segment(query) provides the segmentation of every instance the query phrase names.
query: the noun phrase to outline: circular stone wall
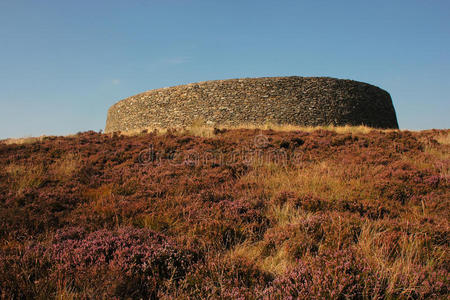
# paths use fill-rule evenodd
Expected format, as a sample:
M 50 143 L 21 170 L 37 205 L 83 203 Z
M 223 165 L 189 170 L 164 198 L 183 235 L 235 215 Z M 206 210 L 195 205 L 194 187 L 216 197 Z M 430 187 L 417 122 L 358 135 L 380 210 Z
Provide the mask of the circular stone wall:
M 323 77 L 270 77 L 208 81 L 148 91 L 119 101 L 109 108 L 105 132 L 138 130 L 155 127 L 164 128 L 188 126 L 197 120 L 202 120 L 208 124 L 219 125 L 264 124 L 270 123 L 306 126 L 333 125 L 339 126 L 348 125 L 364 125 L 377 128 L 398 128 L 395 111 L 389 93 L 377 87 L 361 82 Z

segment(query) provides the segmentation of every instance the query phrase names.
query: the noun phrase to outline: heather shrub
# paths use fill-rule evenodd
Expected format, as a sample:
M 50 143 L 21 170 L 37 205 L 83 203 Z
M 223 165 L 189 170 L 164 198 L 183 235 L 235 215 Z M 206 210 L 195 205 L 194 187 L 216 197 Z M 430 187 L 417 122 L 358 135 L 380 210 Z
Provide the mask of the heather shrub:
M 412 132 L 375 130 L 355 128 L 290 129 L 275 127 L 283 130 L 244 129 L 210 130 L 197 136 L 189 130 L 178 129 L 127 136 L 120 133 L 104 134 L 86 132 L 66 137 L 47 137 L 23 144 L 0 143 L 0 294 L 2 298 L 60 298 L 64 299 L 121 298 L 201 299 L 205 298 L 242 299 L 329 299 L 397 299 L 448 298 L 449 246 L 449 130 Z M 265 135 L 261 144 L 254 139 Z
M 263 255 L 268 255 L 273 254 L 273 251 L 284 248 L 284 251 L 288 254 L 288 258 L 295 259 L 301 258 L 304 254 L 309 253 L 313 254 L 317 252 L 321 243 L 324 238 L 324 229 L 323 227 L 328 220 L 322 215 L 310 215 L 293 224 L 289 224 L 279 227 L 272 228 L 267 231 L 264 237 L 264 242 Z
M 29 244 L 24 246 L 20 245 L 10 245 L 2 247 L 0 251 L 0 299 L 27 299 L 40 298 L 44 299 L 55 292 L 57 287 L 57 282 L 51 278 L 51 260 L 44 248 L 39 245 Z
M 155 298 L 163 282 L 168 280 L 174 283 L 183 278 L 188 268 L 197 258 L 195 252 L 178 247 L 165 237 L 150 230 L 129 228 L 122 228 L 115 231 L 102 230 L 90 233 L 80 228 L 67 228 L 57 232 L 52 241 L 43 243 L 39 242 L 25 248 L 3 253 L 0 260 L 2 290 L 5 295 L 13 295 L 32 298 L 42 295 L 52 295 L 61 290 L 68 290 L 83 298 L 125 297 L 138 298 Z
M 331 207 L 330 203 L 324 199 L 321 198 L 310 194 L 309 194 L 297 198 L 294 202 L 296 206 L 300 207 L 308 211 L 315 212 L 327 210 Z
M 260 270 L 250 261 L 244 258 L 224 259 L 218 256 L 216 257 L 207 257 L 204 262 L 193 265 L 191 269 L 179 284 L 171 293 L 182 293 L 177 296 L 182 298 L 189 297 L 200 299 L 210 298 L 231 299 L 255 299 L 261 289 L 273 280 L 272 275 Z
M 81 230 L 75 230 L 71 228 L 64 232 L 58 232 L 50 250 L 52 259 L 56 266 L 56 274 L 60 279 L 64 278 L 66 285 L 71 285 L 76 290 L 89 289 L 98 296 L 141 297 L 155 297 L 163 280 L 177 280 L 185 275 L 188 265 L 194 261 L 195 256 L 193 252 L 180 249 L 165 237 L 150 230 L 129 228 L 122 228 L 116 231 L 101 230 L 88 234 L 83 234 Z M 96 277 L 98 281 L 91 282 Z
M 270 299 L 343 299 L 383 298 L 385 283 L 379 281 L 371 271 L 363 260 L 350 250 L 339 250 L 337 251 L 324 253 L 308 261 L 299 260 L 297 264 L 283 275 L 275 279 L 271 285 L 265 289 L 263 298 Z

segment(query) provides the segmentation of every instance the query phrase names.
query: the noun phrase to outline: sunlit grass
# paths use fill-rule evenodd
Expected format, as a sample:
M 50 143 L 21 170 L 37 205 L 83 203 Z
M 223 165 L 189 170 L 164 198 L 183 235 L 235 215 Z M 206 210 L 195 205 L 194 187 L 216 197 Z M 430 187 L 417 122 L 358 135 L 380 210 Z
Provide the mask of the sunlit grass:
M 44 174 L 47 172 L 42 164 L 31 165 L 15 164 L 11 164 L 6 167 L 6 172 L 9 176 L 9 180 L 11 181 L 11 185 L 16 194 L 21 194 L 27 189 L 32 189 L 40 187 L 44 180 Z
M 296 131 L 311 132 L 322 130 L 332 131 L 341 134 L 366 134 L 374 130 L 380 130 L 385 132 L 394 131 L 399 131 L 395 129 L 377 129 L 366 126 L 352 126 L 348 125 L 344 126 L 335 126 L 331 125 L 327 126 L 299 126 L 287 124 L 279 124 L 269 123 L 261 125 L 243 123 L 238 125 L 222 125 L 212 126 L 207 124 L 201 120 L 195 120 L 190 126 L 186 126 L 170 128 L 155 127 L 151 127 L 126 131 L 122 131 L 121 134 L 131 136 L 149 132 L 154 132 L 158 134 L 165 134 L 168 132 L 174 133 L 178 135 L 191 135 L 203 137 L 214 137 L 214 129 L 225 130 L 245 129 L 258 130 L 270 130 L 282 132 L 292 132 Z
M 81 166 L 81 158 L 79 154 L 75 153 L 68 153 L 54 163 L 51 167 L 54 176 L 57 180 L 64 181 L 68 181 L 76 172 Z

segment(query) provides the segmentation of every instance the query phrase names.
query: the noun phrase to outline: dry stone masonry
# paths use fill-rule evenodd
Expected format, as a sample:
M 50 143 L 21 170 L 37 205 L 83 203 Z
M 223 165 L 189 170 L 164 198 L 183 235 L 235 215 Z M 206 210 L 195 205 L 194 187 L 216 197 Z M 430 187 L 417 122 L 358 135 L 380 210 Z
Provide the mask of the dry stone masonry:
M 389 93 L 375 86 L 361 82 L 323 77 L 299 77 L 295 76 L 237 79 L 209 81 L 152 90 L 124 99 L 111 106 L 108 113 L 105 132 L 126 131 L 150 128 L 167 128 L 188 126 L 197 120 L 202 120 L 207 124 L 218 126 L 222 125 L 261 124 L 273 123 L 306 126 L 333 125 L 365 125 L 377 128 L 398 128 L 396 115 Z

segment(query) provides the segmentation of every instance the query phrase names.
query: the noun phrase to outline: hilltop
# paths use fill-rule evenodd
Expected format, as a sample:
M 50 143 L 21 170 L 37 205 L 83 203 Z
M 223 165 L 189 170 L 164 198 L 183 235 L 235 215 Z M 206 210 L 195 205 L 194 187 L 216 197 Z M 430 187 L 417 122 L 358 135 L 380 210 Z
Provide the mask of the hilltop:
M 0 294 L 2 298 L 162 298 L 278 299 L 287 297 L 336 299 L 423 298 L 445 298 L 449 296 L 449 198 L 449 170 L 450 130 L 409 131 L 377 130 L 361 127 L 310 129 L 292 127 L 270 129 L 257 127 L 244 129 L 216 128 L 155 131 L 132 134 L 85 132 L 66 137 L 45 137 L 20 143 L 14 141 L 0 142 Z

